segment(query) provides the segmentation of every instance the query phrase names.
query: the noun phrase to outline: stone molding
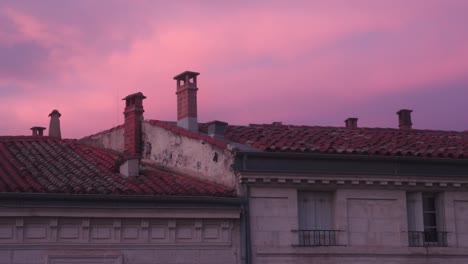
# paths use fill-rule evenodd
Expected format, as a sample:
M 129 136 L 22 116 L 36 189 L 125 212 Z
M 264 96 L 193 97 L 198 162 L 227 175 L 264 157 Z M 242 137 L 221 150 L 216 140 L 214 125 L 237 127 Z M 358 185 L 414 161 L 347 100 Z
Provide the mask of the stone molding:
M 232 231 L 234 227 L 234 221 L 227 219 L 145 219 L 135 218 L 131 219 L 125 218 L 66 218 L 44 217 L 0 217 L 0 247 L 10 247 L 14 245 L 36 245 L 40 246 L 53 245 L 104 245 L 108 246 L 137 245 L 163 245 L 167 246 L 176 245 L 232 245 Z
M 451 177 L 443 178 L 405 177 L 398 176 L 393 178 L 388 176 L 362 175 L 315 175 L 293 174 L 249 174 L 240 175 L 240 183 L 251 185 L 264 185 L 311 186 L 317 186 L 341 188 L 344 187 L 372 187 L 390 189 L 401 188 L 406 189 L 410 188 L 437 189 L 464 190 L 468 189 L 468 179 L 463 179 Z

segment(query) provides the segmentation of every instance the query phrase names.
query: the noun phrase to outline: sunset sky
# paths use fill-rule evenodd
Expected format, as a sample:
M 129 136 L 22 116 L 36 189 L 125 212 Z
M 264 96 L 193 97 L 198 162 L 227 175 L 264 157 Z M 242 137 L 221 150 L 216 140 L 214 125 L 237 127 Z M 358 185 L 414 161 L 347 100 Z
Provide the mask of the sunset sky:
M 279 121 L 288 124 L 343 126 L 346 117 L 358 117 L 361 127 L 397 127 L 397 110 L 404 108 L 413 109 L 414 129 L 468 130 L 468 0 L 365 0 L 245 1 L 67 0 L 0 0 L 0 135 L 28 135 L 32 126 L 49 126 L 48 114 L 55 108 L 61 112 L 62 137 L 79 138 L 123 123 L 123 96 L 140 91 L 147 96 L 145 103 L 145 119 L 176 120 L 176 83 L 172 78 L 184 70 L 199 71 L 198 113 L 199 121 L 221 120 L 233 124 L 268 123 Z

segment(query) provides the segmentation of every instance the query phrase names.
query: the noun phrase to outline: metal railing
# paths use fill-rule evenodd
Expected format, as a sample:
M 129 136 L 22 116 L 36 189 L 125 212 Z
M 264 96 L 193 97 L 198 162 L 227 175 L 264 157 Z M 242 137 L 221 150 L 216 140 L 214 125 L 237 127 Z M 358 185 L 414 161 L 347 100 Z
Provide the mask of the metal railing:
M 298 233 L 299 242 L 299 246 L 337 246 L 337 240 L 336 236 L 338 231 L 340 230 L 296 230 L 294 231 Z
M 408 236 L 409 246 L 412 247 L 446 247 L 448 246 L 447 241 L 447 232 L 435 231 L 408 231 Z

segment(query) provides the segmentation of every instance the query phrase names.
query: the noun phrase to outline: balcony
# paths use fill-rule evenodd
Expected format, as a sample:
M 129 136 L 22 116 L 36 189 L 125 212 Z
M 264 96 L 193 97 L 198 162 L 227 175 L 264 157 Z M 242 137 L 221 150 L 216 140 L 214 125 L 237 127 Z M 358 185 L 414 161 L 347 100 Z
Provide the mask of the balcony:
M 447 241 L 447 232 L 433 231 L 408 231 L 408 236 L 409 246 L 412 247 L 446 247 L 448 246 Z
M 340 230 L 295 230 L 294 232 L 298 232 L 299 242 L 298 246 L 314 246 L 312 247 L 321 246 L 338 246 L 336 236 L 338 231 Z

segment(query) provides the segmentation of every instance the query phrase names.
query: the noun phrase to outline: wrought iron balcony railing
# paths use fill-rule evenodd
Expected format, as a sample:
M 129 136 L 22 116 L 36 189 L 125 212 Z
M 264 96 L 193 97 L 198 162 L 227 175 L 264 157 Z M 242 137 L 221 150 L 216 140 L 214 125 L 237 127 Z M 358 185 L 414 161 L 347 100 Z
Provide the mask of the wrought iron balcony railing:
M 337 240 L 336 236 L 339 231 L 340 230 L 296 230 L 294 231 L 298 233 L 299 242 L 299 246 L 337 246 Z
M 408 236 L 409 246 L 412 247 L 446 247 L 448 246 L 447 241 L 447 232 L 435 231 L 408 231 Z

